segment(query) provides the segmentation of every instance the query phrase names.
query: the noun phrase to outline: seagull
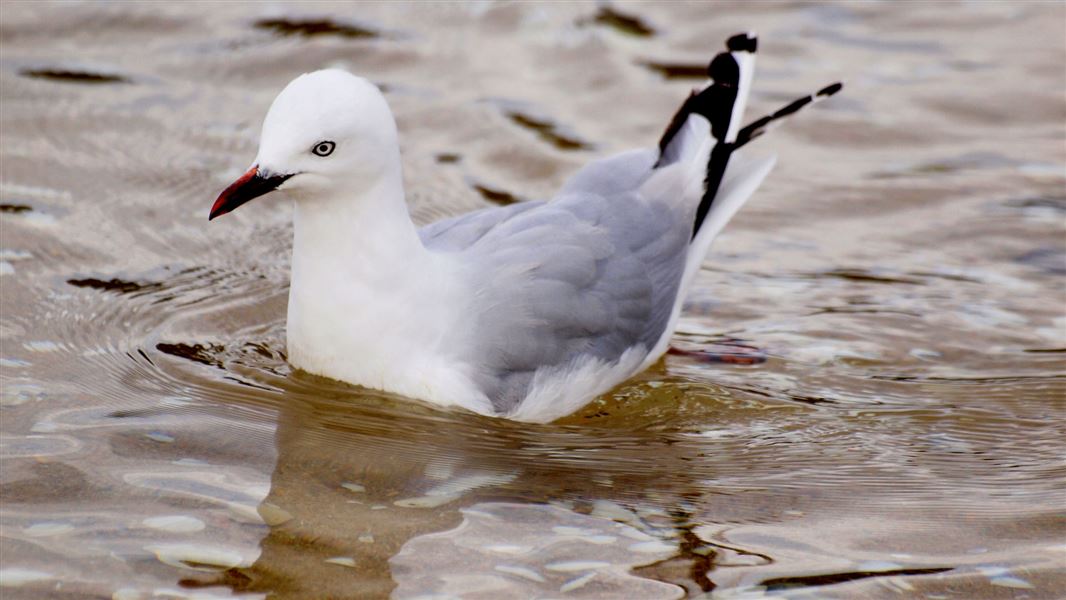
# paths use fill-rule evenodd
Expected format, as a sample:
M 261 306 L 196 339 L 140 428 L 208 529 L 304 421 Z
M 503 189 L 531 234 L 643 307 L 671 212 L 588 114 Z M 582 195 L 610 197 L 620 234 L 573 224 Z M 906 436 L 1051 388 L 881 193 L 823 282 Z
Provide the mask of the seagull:
M 444 406 L 525 422 L 548 422 L 569 415 L 662 357 L 676 328 L 685 295 L 716 236 L 772 169 L 774 158 L 748 158 L 738 151 L 779 119 L 841 90 L 838 82 L 741 127 L 741 120 L 751 87 L 757 43 L 754 33 L 733 35 L 708 67 L 709 83 L 693 91 L 677 111 L 655 147 L 633 150 L 589 163 L 570 178 L 552 199 L 486 208 L 417 228 L 410 218 L 404 194 L 397 128 L 386 99 L 373 83 L 342 70 L 329 69 L 303 74 L 289 83 L 273 101 L 263 123 L 258 151 L 251 168 L 219 195 L 208 215 L 211 220 L 271 191 L 281 190 L 294 200 L 294 233 L 286 335 L 288 362 L 305 372 Z

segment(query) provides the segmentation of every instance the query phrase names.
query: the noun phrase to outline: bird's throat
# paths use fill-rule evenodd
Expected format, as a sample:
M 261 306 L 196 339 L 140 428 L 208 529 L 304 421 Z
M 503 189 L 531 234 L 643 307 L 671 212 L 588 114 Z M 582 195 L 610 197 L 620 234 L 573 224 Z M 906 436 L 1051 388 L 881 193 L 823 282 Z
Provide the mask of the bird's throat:
M 354 198 L 298 199 L 294 213 L 294 237 L 287 331 L 290 363 L 311 372 L 367 386 L 388 389 L 385 383 L 395 365 L 410 364 L 411 357 L 424 353 L 441 353 L 438 341 L 454 316 L 440 312 L 456 305 L 447 295 L 454 293 L 454 279 L 448 271 L 448 259 L 425 249 L 408 214 L 399 180 L 385 186 L 377 186 Z

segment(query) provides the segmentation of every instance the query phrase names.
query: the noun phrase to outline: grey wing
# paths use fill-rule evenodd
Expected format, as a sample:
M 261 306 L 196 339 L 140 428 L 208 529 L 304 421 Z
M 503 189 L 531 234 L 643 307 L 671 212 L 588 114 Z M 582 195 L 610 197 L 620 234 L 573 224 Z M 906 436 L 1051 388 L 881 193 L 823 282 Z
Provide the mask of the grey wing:
M 632 150 L 589 163 L 572 176 L 560 190 L 560 196 L 572 193 L 590 193 L 609 198 L 637 190 L 650 175 L 660 153 L 654 148 Z
M 489 231 L 503 222 L 529 210 L 543 205 L 544 201 L 528 201 L 500 207 L 489 207 L 426 225 L 418 231 L 425 247 L 438 251 L 456 251 L 466 249 L 479 240 Z
M 689 237 L 684 217 L 665 206 L 648 202 L 634 191 L 609 196 L 590 192 L 568 184 L 567 192 L 551 202 L 512 214 L 484 232 L 464 251 L 478 278 L 476 337 L 479 341 L 480 384 L 499 412 L 513 409 L 527 394 L 534 374 L 540 368 L 561 366 L 589 355 L 612 363 L 631 347 L 642 345 L 650 351 L 666 329 L 684 269 Z
M 636 190 L 649 176 L 658 157 L 658 151 L 649 148 L 630 151 L 592 162 L 582 168 L 567 181 L 560 191 L 559 196 L 584 193 L 604 197 L 620 195 Z M 424 244 L 429 248 L 439 251 L 454 251 L 468 248 L 501 223 L 527 211 L 545 205 L 544 201 L 528 201 L 501 207 L 489 207 L 432 223 L 420 229 L 419 234 Z

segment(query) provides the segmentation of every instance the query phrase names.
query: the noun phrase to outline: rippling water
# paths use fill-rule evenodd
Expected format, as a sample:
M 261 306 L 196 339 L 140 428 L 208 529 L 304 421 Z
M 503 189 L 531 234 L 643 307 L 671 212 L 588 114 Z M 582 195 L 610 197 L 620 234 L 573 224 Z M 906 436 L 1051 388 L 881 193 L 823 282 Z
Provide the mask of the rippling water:
M 1066 325 L 1066 38 L 1062 3 L 623 4 L 612 9 L 591 4 L 7 4 L 0 10 L 0 259 L 2 367 L 0 510 L 3 598 L 344 597 L 582 598 L 785 597 L 1056 598 L 1066 589 L 1066 475 L 1064 434 Z M 750 28 L 763 36 L 751 115 L 842 77 L 846 91 L 757 142 L 780 157 L 778 169 L 717 243 L 689 301 L 672 355 L 582 412 L 550 425 L 518 424 L 425 406 L 291 372 L 283 355 L 290 236 L 289 207 L 275 198 L 207 226 L 210 202 L 253 158 L 260 121 L 275 93 L 298 72 L 339 64 L 382 84 L 398 117 L 412 209 L 421 222 L 486 205 L 547 196 L 579 165 L 610 152 L 652 143 L 724 36 Z

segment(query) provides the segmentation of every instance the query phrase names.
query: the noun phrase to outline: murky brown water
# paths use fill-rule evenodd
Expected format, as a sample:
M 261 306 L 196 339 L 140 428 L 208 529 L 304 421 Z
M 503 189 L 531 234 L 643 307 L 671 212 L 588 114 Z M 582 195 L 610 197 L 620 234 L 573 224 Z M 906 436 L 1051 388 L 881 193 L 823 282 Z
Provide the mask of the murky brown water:
M 138 598 L 547 597 L 560 598 L 791 597 L 1055 598 L 1066 595 L 1066 369 L 1066 4 L 1054 3 L 623 4 L 613 14 L 588 4 L 60 4 L 4 3 L 0 9 L 0 165 L 3 400 L 0 487 L 0 584 L 6 598 Z M 653 143 L 703 63 L 729 33 L 749 28 L 763 36 L 751 116 L 842 77 L 846 92 L 757 142 L 780 156 L 778 169 L 718 242 L 692 296 L 675 345 L 683 351 L 751 347 L 767 361 L 743 366 L 678 353 L 577 415 L 544 427 L 437 410 L 290 372 L 283 356 L 290 234 L 288 205 L 266 200 L 209 226 L 205 218 L 213 197 L 254 157 L 259 123 L 275 93 L 297 73 L 339 63 L 384 85 L 400 123 L 408 189 L 422 222 L 494 202 L 547 196 L 583 162 L 610 152 Z

